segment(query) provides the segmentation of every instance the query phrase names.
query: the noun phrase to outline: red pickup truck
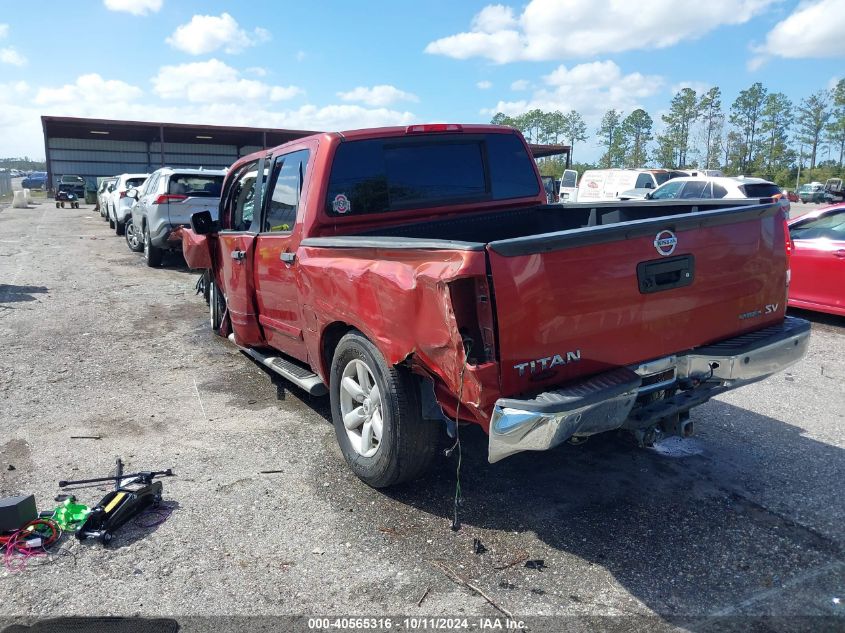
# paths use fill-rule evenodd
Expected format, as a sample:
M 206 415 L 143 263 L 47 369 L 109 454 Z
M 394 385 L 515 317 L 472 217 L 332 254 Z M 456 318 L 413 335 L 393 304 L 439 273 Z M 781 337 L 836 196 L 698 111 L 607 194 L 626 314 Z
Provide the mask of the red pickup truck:
M 480 424 L 489 434 L 489 462 L 526 450 L 542 450 L 614 429 L 628 429 L 646 446 L 662 434 L 690 434 L 689 410 L 717 394 L 766 377 L 800 359 L 808 346 L 809 323 L 785 316 L 790 244 L 782 212 L 773 201 L 651 201 L 548 205 L 537 167 L 521 134 L 509 128 L 485 125 L 436 124 L 319 134 L 244 157 L 231 167 L 224 184 L 218 223 L 207 212 L 195 214 L 183 235 L 183 251 L 191 268 L 208 270 L 211 326 L 257 360 L 312 394 L 329 394 L 337 438 L 350 468 L 366 483 L 379 488 L 418 477 L 431 465 L 445 427 L 454 433 L 456 421 Z

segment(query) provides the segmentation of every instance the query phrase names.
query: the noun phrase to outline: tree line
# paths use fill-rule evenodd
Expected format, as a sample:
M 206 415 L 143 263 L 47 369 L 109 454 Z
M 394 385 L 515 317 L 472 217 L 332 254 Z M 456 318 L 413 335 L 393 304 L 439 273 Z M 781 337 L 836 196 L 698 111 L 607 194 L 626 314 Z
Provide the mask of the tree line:
M 720 87 L 713 87 L 701 94 L 691 87 L 682 88 L 674 94 L 667 112 L 660 117 L 664 125 L 660 133 L 654 133 L 654 120 L 644 109 L 638 108 L 627 114 L 615 109 L 608 110 L 593 133 L 603 152 L 598 164 L 577 164 L 581 169 L 595 167 L 644 167 L 720 169 L 728 175 L 758 175 L 784 185 L 794 182 L 799 165 L 809 178 L 822 178 L 843 173 L 845 154 L 845 78 L 829 90 L 819 90 L 795 104 L 782 92 L 769 92 L 759 81 L 741 92 L 726 111 L 723 107 Z M 512 126 L 522 131 L 529 143 L 562 143 L 571 145 L 573 161 L 575 148 L 590 138 L 590 132 L 581 114 L 574 110 L 567 113 L 535 109 L 517 116 L 508 116 L 500 112 L 493 116 L 491 123 Z M 545 161 L 543 170 L 549 174 L 560 170 L 559 161 Z

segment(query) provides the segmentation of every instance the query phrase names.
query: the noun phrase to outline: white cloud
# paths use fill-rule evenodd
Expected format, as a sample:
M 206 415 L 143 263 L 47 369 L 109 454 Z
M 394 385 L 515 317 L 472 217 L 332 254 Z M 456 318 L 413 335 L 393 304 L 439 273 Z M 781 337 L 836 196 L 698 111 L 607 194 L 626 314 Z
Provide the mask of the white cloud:
M 483 80 L 476 83 L 476 87 L 482 90 L 486 90 L 492 88 L 493 84 L 489 81 L 487 80 Z
M 596 0 L 586 3 L 581 0 L 531 0 L 518 18 L 511 7 L 500 5 L 487 5 L 474 17 L 470 30 L 436 40 L 427 45 L 424 52 L 462 59 L 483 57 L 499 63 L 527 60 L 535 61 L 585 57 L 630 50 L 664 48 L 688 39 L 695 39 L 720 26 L 744 23 L 778 0 L 715 0 L 679 3 L 674 0 L 651 0 L 645 3 L 622 2 L 618 0 Z
M 15 49 L 11 47 L 8 47 L 0 49 L 0 63 L 10 64 L 16 66 L 23 66 L 27 64 L 27 59 Z
M 268 41 L 270 37 L 269 32 L 265 29 L 258 27 L 250 33 L 240 27 L 235 19 L 229 13 L 223 13 L 219 16 L 205 15 L 194 15 L 188 24 L 180 25 L 166 41 L 172 47 L 192 55 L 201 55 L 221 49 L 228 53 L 238 53 L 249 47 Z
M 747 65 L 750 70 L 755 70 L 763 65 L 771 57 L 796 59 L 838 57 L 845 55 L 845 3 L 841 0 L 815 0 L 800 3 L 794 12 L 770 30 L 763 45 L 751 47 L 756 56 L 750 59 Z
M 0 63 L 3 63 L 18 66 L 23 66 L 29 63 L 27 59 L 13 47 L 6 47 L 4 48 L 0 48 Z M 1 40 L 7 37 L 9 32 L 9 25 L 4 23 L 0 23 L 0 40 Z
M 510 115 L 517 115 L 536 108 L 546 111 L 560 110 L 565 112 L 574 109 L 581 113 L 590 124 L 597 122 L 605 111 L 614 108 L 627 113 L 642 105 L 641 101 L 660 92 L 665 85 L 661 76 L 646 75 L 636 72 L 625 75 L 615 62 L 608 60 L 581 64 L 570 68 L 563 64 L 542 78 L 545 86 L 534 91 L 531 98 L 514 101 L 499 101 L 495 107 L 482 110 L 482 114 L 491 115 L 498 111 Z
M 525 79 L 520 79 L 512 82 L 510 86 L 512 91 L 522 91 L 527 90 L 530 86 L 530 82 Z
M 30 86 L 24 81 L 18 81 L 12 83 L 0 84 L 0 103 L 19 103 L 21 99 L 27 96 L 30 92 Z
M 306 58 L 307 54 L 303 50 L 299 50 L 295 55 L 295 58 L 297 62 L 301 62 Z
M 139 88 L 119 80 L 107 80 L 95 73 L 80 76 L 74 83 L 55 88 L 44 87 L 39 89 L 34 99 L 36 105 L 45 105 L 62 104 L 74 102 L 94 102 L 125 103 L 133 101 L 140 97 L 144 92 Z
M 124 12 L 139 16 L 157 12 L 162 8 L 163 0 L 104 0 L 104 4 L 106 8 L 113 11 Z
M 670 91 L 673 95 L 686 88 L 690 88 L 695 91 L 697 95 L 701 95 L 705 93 L 714 86 L 710 83 L 699 81 L 681 81 L 671 86 Z
M 163 66 L 159 70 L 158 74 L 152 78 L 153 92 L 163 99 L 180 99 L 193 103 L 224 103 L 263 100 L 279 101 L 289 99 L 304 92 L 301 88 L 294 86 L 273 86 L 261 81 L 243 78 L 238 70 L 216 59 L 206 61 Z
M 255 76 L 264 77 L 268 74 L 267 70 L 261 67 L 249 67 L 245 69 L 245 72 L 255 75 Z
M 419 102 L 419 98 L 413 94 L 399 89 L 391 85 L 375 85 L 377 86 L 367 87 L 359 86 L 348 92 L 338 92 L 337 95 L 341 100 L 346 101 L 360 102 L 372 106 L 386 106 L 399 101 Z

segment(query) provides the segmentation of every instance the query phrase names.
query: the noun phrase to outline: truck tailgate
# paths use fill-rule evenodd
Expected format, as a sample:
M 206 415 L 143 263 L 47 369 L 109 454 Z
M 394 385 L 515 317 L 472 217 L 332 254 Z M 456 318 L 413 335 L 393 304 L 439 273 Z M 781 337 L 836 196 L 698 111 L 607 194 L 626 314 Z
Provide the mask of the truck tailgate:
M 502 395 L 506 397 L 536 391 L 613 368 L 653 360 L 781 321 L 785 310 L 787 265 L 783 217 L 775 204 L 673 216 L 490 242 L 487 247 L 495 296 Z

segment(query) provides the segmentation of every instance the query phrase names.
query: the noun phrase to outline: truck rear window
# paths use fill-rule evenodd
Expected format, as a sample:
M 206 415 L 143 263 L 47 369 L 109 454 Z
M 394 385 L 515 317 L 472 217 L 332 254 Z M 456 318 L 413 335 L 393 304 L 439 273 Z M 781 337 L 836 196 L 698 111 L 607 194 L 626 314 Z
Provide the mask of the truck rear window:
M 334 158 L 326 200 L 326 212 L 331 215 L 366 214 L 415 208 L 536 196 L 540 190 L 532 161 L 520 139 L 513 134 L 484 134 L 480 135 L 444 134 L 421 137 L 403 137 L 343 142 L 339 147 Z
M 191 197 L 220 197 L 221 193 L 224 176 L 218 175 L 174 174 L 170 177 L 168 188 L 168 194 L 185 195 Z

